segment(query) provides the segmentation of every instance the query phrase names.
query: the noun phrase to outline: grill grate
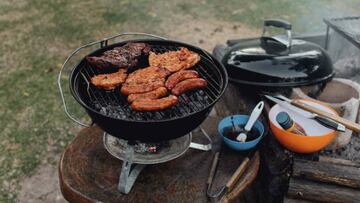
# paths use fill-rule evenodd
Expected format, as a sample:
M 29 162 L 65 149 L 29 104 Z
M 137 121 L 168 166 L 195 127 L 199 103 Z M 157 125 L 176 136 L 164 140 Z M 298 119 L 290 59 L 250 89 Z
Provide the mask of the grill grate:
M 91 66 L 84 61 L 80 64 L 80 70 L 76 77 L 77 82 L 79 83 L 78 88 L 86 88 L 86 91 L 76 91 L 80 94 L 84 94 L 80 97 L 85 97 L 88 99 L 83 100 L 88 106 L 104 115 L 118 119 L 125 119 L 135 121 L 156 121 L 176 118 L 183 117 L 202 110 L 213 103 L 220 95 L 223 88 L 222 83 L 223 79 L 219 71 L 215 68 L 213 64 L 209 65 L 210 62 L 200 54 L 201 58 L 199 62 L 194 68 L 199 74 L 203 78 L 207 80 L 208 84 L 206 88 L 202 90 L 197 90 L 185 93 L 179 97 L 179 101 L 177 105 L 166 110 L 150 112 L 140 112 L 132 110 L 130 105 L 127 101 L 125 96 L 120 93 L 119 87 L 111 91 L 107 91 L 102 89 L 97 88 L 90 84 L 90 78 L 101 73 L 96 68 Z M 176 46 L 150 45 L 153 52 L 158 53 L 163 53 L 167 51 L 175 51 L 180 49 Z

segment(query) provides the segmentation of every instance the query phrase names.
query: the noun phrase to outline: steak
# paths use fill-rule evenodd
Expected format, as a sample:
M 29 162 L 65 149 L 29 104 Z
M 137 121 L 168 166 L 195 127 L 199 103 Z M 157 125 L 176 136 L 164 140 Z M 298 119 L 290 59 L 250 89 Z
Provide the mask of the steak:
M 148 56 L 149 53 L 151 48 L 148 44 L 144 43 L 128 43 L 120 47 L 116 47 L 110 50 L 106 51 L 100 56 L 90 56 L 86 57 L 86 60 L 92 65 L 100 69 L 115 68 L 120 69 L 118 68 L 123 68 L 125 69 L 134 67 L 138 65 L 140 57 L 144 56 Z

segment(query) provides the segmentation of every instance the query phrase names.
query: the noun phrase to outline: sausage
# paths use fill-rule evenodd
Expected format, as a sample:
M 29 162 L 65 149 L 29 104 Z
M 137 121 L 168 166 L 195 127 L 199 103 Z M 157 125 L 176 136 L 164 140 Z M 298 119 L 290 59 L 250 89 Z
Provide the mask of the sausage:
M 157 79 L 159 80 L 149 82 L 149 83 L 136 84 L 132 84 L 124 83 L 121 88 L 121 93 L 126 95 L 135 94 L 144 93 L 155 90 L 156 89 L 164 86 L 164 79 Z
M 132 109 L 138 111 L 154 111 L 166 109 L 177 104 L 178 100 L 177 96 L 171 95 L 170 96 L 159 99 L 150 100 L 138 100 L 134 101 L 131 105 Z
M 130 94 L 127 99 L 129 103 L 131 103 L 137 100 L 152 99 L 157 99 L 166 96 L 168 91 L 167 90 L 165 87 L 160 87 L 152 91 L 144 93 L 138 94 Z
M 198 78 L 199 76 L 198 72 L 193 70 L 183 70 L 178 72 L 177 72 L 171 75 L 167 80 L 165 84 L 165 87 L 170 90 L 174 88 L 178 83 L 184 80 L 194 78 Z
M 207 85 L 207 81 L 201 78 L 196 78 L 194 79 L 188 79 L 183 81 L 179 83 L 171 90 L 172 94 L 178 96 L 187 91 L 195 89 L 205 88 Z

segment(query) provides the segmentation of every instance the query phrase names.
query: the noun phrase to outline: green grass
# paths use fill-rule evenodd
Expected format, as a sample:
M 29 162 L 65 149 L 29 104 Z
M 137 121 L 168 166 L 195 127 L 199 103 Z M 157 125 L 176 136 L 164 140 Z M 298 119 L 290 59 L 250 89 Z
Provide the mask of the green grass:
M 39 164 L 43 162 L 49 153 L 59 157 L 61 152 L 79 128 L 65 117 L 56 84 L 56 78 L 58 71 L 68 54 L 77 47 L 85 43 L 121 32 L 130 31 L 139 31 L 165 35 L 171 29 L 176 29 L 176 25 L 183 20 L 189 20 L 189 16 L 195 21 L 201 19 L 210 21 L 216 19 L 226 22 L 242 23 L 255 29 L 260 28 L 263 19 L 273 17 L 283 18 L 294 23 L 297 31 L 307 31 L 323 29 L 310 26 L 319 24 L 322 20 L 322 15 L 329 15 L 335 7 L 340 13 L 353 12 L 353 8 L 359 8 L 360 4 L 353 1 L 342 1 L 340 6 L 333 0 L 320 0 L 315 2 L 308 0 L 291 1 L 279 0 L 264 1 L 260 0 L 247 1 L 243 0 L 231 0 L 227 1 L 207 0 L 200 1 L 182 0 L 169 1 L 129 0 L 116 1 L 76 0 L 71 1 L 63 0 L 50 1 L 46 0 L 21 0 L 17 1 L 3 0 L 0 3 L 0 138 L 0 202 L 14 202 L 19 188 L 19 181 L 22 177 L 31 175 Z M 83 117 L 82 109 L 72 102 L 71 109 L 76 115 Z

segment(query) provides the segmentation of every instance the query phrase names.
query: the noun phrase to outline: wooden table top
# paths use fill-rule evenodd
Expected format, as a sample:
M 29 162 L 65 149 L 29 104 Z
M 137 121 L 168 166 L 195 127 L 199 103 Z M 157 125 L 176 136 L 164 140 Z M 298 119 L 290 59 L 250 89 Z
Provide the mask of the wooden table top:
M 61 189 L 65 199 L 71 202 L 185 202 L 207 202 L 206 193 L 206 183 L 214 154 L 214 152 L 206 152 L 190 149 L 182 156 L 174 160 L 161 164 L 149 165 L 141 172 L 129 194 L 125 195 L 118 192 L 117 187 L 119 176 L 121 170 L 122 162 L 109 154 L 104 147 L 102 141 L 103 131 L 97 126 L 83 129 L 67 147 L 62 155 L 59 167 L 59 174 Z M 223 147 L 221 154 L 217 172 L 215 176 L 213 190 L 218 190 L 231 176 L 244 158 L 244 154 L 240 154 Z M 224 201 L 237 199 L 242 192 L 254 181 L 258 172 L 260 160 L 258 151 L 256 152 L 250 161 L 249 167 L 236 185 L 233 191 L 223 198 Z M 213 139 L 216 134 L 210 133 Z M 214 120 L 206 122 L 218 122 Z M 196 133 L 193 137 L 197 137 Z

